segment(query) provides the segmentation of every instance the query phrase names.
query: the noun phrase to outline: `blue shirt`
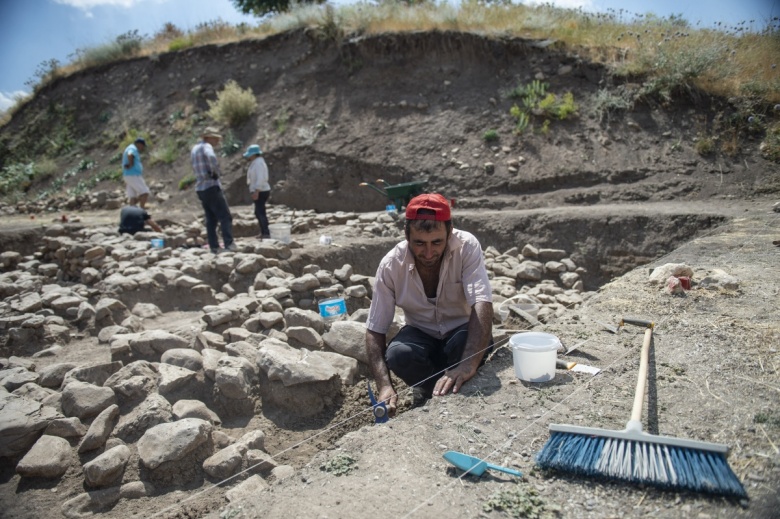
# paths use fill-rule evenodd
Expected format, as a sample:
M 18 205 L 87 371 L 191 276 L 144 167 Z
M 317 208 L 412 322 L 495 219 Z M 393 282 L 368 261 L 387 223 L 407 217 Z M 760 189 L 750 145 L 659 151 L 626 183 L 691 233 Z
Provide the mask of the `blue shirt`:
M 191 161 L 194 173 L 196 177 L 196 191 L 202 191 L 215 186 L 222 187 L 219 178 L 221 173 L 217 158 L 212 146 L 205 141 L 201 141 L 193 147 L 191 153 Z M 212 173 L 216 175 L 214 179 Z
M 123 173 L 124 176 L 141 176 L 143 172 L 143 168 L 139 151 L 134 143 L 127 146 L 123 153 L 122 159 Z M 129 155 L 134 155 L 134 162 L 132 167 L 128 168 L 124 167 L 129 163 Z

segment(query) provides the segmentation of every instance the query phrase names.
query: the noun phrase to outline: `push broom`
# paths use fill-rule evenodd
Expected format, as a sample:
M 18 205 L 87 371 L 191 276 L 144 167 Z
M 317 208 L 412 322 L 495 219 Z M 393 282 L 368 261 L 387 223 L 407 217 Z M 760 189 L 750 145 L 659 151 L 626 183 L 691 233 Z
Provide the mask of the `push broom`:
M 624 319 L 623 323 L 646 327 L 642 349 L 639 372 L 631 416 L 624 431 L 555 424 L 550 425 L 551 436 L 537 456 L 536 462 L 540 467 L 554 469 L 579 475 L 601 477 L 656 486 L 667 489 L 686 490 L 736 497 L 748 497 L 741 483 L 729 466 L 726 457 L 729 449 L 726 445 L 653 435 L 642 431 L 641 418 L 649 360 L 649 353 L 654 322 L 634 319 Z

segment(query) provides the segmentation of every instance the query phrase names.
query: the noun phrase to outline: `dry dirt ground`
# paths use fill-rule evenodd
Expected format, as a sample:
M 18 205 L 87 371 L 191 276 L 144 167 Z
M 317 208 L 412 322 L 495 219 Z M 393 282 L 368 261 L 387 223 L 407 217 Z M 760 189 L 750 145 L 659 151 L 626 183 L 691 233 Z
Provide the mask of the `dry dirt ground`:
M 517 379 L 506 341 L 512 332 L 496 327 L 497 351 L 460 395 L 433 399 L 420 408 L 411 409 L 409 390 L 400 386 L 404 411 L 388 423 L 374 426 L 363 382 L 345 392 L 341 408 L 303 423 L 258 413 L 222 426 L 234 437 L 256 428 L 266 431 L 266 449 L 279 463 L 294 466 L 296 473 L 284 481 L 266 477 L 269 486 L 244 499 L 227 503 L 225 492 L 253 474 L 251 470 L 223 483 L 198 477 L 186 486 L 170 480 L 153 497 L 122 501 L 100 515 L 107 517 L 225 518 L 254 517 L 361 518 L 370 513 L 380 517 L 501 516 L 516 514 L 523 507 L 547 517 L 776 517 L 780 487 L 780 309 L 780 249 L 771 243 L 780 237 L 780 217 L 764 203 L 745 203 L 726 224 L 708 231 L 672 252 L 605 285 L 581 308 L 556 322 L 534 328 L 557 335 L 566 348 L 580 343 L 571 360 L 603 369 L 597 376 L 558 370 L 553 382 L 528 384 Z M 728 461 L 746 488 L 750 499 L 742 501 L 592 480 L 534 469 L 533 458 L 549 436 L 548 423 L 560 423 L 621 430 L 630 415 L 643 332 L 630 326 L 617 335 L 606 332 L 598 322 L 615 323 L 628 314 L 656 321 L 643 425 L 650 433 L 726 444 L 732 449 Z M 1 474 L 0 498 L 9 517 L 39 517 L 43 509 L 58 517 L 60 503 L 83 490 L 78 465 L 58 481 L 22 480 L 4 463 Z M 681 296 L 672 296 L 646 282 L 650 268 L 667 263 L 688 263 L 694 270 L 694 283 L 719 268 L 740 280 L 736 290 L 707 290 L 697 287 Z M 440 457 L 445 450 L 456 450 L 523 471 L 523 479 L 489 471 L 484 477 L 463 476 Z M 69 345 L 54 361 L 108 360 L 107 348 L 87 336 Z M 198 313 L 170 313 L 144 323 L 147 328 L 178 329 L 199 317 Z M 313 247 L 320 230 L 293 238 Z M 138 460 L 130 463 L 124 480 L 133 480 Z M 484 511 L 500 501 L 504 510 Z M 84 214 L 84 220 L 108 218 Z
M 204 112 L 228 78 L 253 89 L 259 104 L 256 116 L 231 132 L 244 145 L 258 141 L 266 152 L 273 184 L 271 203 L 324 212 L 381 210 L 388 200 L 358 184 L 382 177 L 392 184 L 424 178 L 429 189 L 457 199 L 456 223 L 502 251 L 529 243 L 568 250 L 587 268 L 594 290 L 617 275 L 578 311 L 537 329 L 556 334 L 566 346 L 582 343 L 572 359 L 603 369 L 598 376 L 559 371 L 552 383 L 528 384 L 516 380 L 509 350 L 502 346 L 460 395 L 435 399 L 413 410 L 406 392 L 404 412 L 387 424 L 373 426 L 363 383 L 346 392 L 341 408 L 300 425 L 259 412 L 242 423 L 225 424 L 233 437 L 255 427 L 266 431 L 268 452 L 296 469 L 294 476 L 255 492 L 251 499 L 228 503 L 224 493 L 249 473 L 221 485 L 206 479 L 160 487 L 153 497 L 121 501 L 103 517 L 227 518 L 252 517 L 344 518 L 383 517 L 498 517 L 519 513 L 520 506 L 485 513 L 487 504 L 514 496 L 551 517 L 723 517 L 777 517 L 780 488 L 780 292 L 779 214 L 769 212 L 780 190 L 777 166 L 759 156 L 760 135 L 742 135 L 737 154 L 698 155 L 695 143 L 735 113 L 726 101 L 698 95 L 663 103 L 648 101 L 625 111 L 610 111 L 596 102 L 638 87 L 621 81 L 571 51 L 520 40 L 492 40 L 476 35 L 444 32 L 373 36 L 335 43 L 320 40 L 313 31 L 298 31 L 262 40 L 204 47 L 109 65 L 53 82 L 0 130 L 0 159 L 44 153 L 33 146 L 51 136 L 71 136 L 78 145 L 55 158 L 62 172 L 89 157 L 96 166 L 69 179 L 64 189 L 112 167 L 126 128 L 149 132 L 158 149 L 173 141 L 182 150 L 171 164 L 147 162 L 147 180 L 169 196 L 167 203 L 153 198 L 152 214 L 159 220 L 200 214 L 194 192 L 175 188 L 189 170 L 188 150 L 205 121 Z M 657 322 L 643 424 L 652 433 L 722 443 L 733 448 L 729 460 L 751 497 L 745 502 L 589 480 L 534 470 L 533 457 L 549 436 L 549 422 L 622 430 L 630 412 L 642 336 L 630 327 L 619 335 L 605 333 L 595 321 L 614 323 L 627 314 Z M 0 517 L 58 517 L 61 502 L 84 491 L 78 465 L 58 481 L 22 481 L 8 464 L 0 464 Z M 549 135 L 531 131 L 515 136 L 508 91 L 542 76 L 556 94 L 572 91 L 581 108 L 578 118 L 553 123 Z M 693 290 L 675 297 L 645 284 L 649 268 L 668 262 L 686 262 L 695 270 L 694 281 L 719 268 L 741 280 L 737 290 Z M 463 478 L 440 457 L 451 448 L 522 470 L 522 480 L 496 473 Z M 221 158 L 230 206 L 248 211 L 243 161 L 238 154 Z M 70 210 L 36 216 L 2 216 L 5 245 L 33 246 L 24 230 Z M 388 242 L 367 240 L 346 252 L 357 272 L 371 276 Z M 331 234 L 338 245 L 338 229 L 319 229 L 293 237 L 303 244 L 307 262 L 343 261 L 346 257 L 316 246 L 320 234 Z M 71 344 L 56 361 L 107 356 L 89 337 Z M 198 316 L 168 313 L 150 326 L 173 329 Z M 115 222 L 116 212 L 79 213 L 85 226 Z M 500 141 L 487 145 L 481 136 L 489 129 L 497 130 Z M 93 190 L 116 190 L 118 184 L 102 181 Z M 495 333 L 501 347 L 509 334 Z
M 571 358 L 603 369 L 598 376 L 560 371 L 551 383 L 521 383 L 515 376 L 510 351 L 501 347 L 461 395 L 435 398 L 422 407 L 404 413 L 387 424 L 366 426 L 340 440 L 336 449 L 322 452 L 293 477 L 238 503 L 232 503 L 208 517 L 326 517 L 359 518 L 372 514 L 380 517 L 501 516 L 500 512 L 485 513 L 485 506 L 503 496 L 520 495 L 518 507 L 503 511 L 511 515 L 531 503 L 551 517 L 761 517 L 777 517 L 780 491 L 780 311 L 780 250 L 772 244 L 780 232 L 780 218 L 762 207 L 686 244 L 649 265 L 642 266 L 604 286 L 581 310 L 540 329 L 557 335 L 566 347 L 582 343 Z M 643 331 L 626 327 L 619 336 L 604 331 L 596 321 L 615 323 L 628 314 L 656 321 L 643 423 L 649 433 L 728 444 L 731 448 L 729 463 L 745 485 L 750 499 L 740 502 L 722 498 L 597 481 L 534 469 L 533 457 L 548 438 L 547 424 L 560 423 L 621 430 L 630 415 Z M 706 290 L 696 287 L 682 296 L 671 296 L 645 282 L 650 268 L 669 262 L 689 264 L 694 270 L 694 281 L 719 268 L 741 280 L 737 290 Z M 490 471 L 483 478 L 464 477 L 441 458 L 443 452 L 450 449 L 473 454 L 489 461 L 519 469 L 526 475 L 521 479 Z M 197 510 L 200 496 L 174 510 L 161 512 L 160 517 L 184 517 L 180 510 Z M 356 463 L 346 475 L 334 474 L 346 455 Z

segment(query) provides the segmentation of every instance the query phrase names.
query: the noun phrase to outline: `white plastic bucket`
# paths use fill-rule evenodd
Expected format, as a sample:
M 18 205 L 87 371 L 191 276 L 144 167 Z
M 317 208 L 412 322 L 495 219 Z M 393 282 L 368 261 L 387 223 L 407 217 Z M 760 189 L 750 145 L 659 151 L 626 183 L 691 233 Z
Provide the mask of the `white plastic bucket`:
M 529 382 L 545 382 L 553 379 L 555 375 L 555 366 L 557 351 L 561 344 L 557 336 L 542 332 L 524 332 L 515 334 L 509 340 L 512 349 L 515 374 L 521 380 Z
M 269 229 L 271 238 L 286 243 L 290 243 L 291 225 L 286 223 L 276 223 L 272 224 L 269 224 Z
M 339 297 L 325 300 L 318 303 L 320 315 L 327 321 L 334 321 L 343 317 L 346 313 L 346 305 L 343 297 Z

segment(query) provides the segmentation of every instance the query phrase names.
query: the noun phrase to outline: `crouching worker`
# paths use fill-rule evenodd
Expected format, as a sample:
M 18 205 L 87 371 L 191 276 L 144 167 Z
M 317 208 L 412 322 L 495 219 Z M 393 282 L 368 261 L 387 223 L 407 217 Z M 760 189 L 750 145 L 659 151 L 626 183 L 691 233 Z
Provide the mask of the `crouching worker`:
M 147 225 L 155 232 L 162 232 L 162 228 L 155 222 L 145 210 L 137 206 L 124 206 L 120 212 L 120 219 L 119 232 L 133 235 L 138 232 L 151 230 L 144 226 Z
M 492 293 L 480 243 L 472 234 L 452 228 L 450 205 L 440 194 L 423 194 L 412 199 L 406 207 L 405 240 L 394 247 L 382 260 L 378 268 L 367 322 L 366 345 L 370 368 L 378 388 L 378 400 L 386 402 L 390 416 L 394 415 L 397 405 L 397 396 L 390 378 L 390 370 L 413 389 L 415 406 L 431 397 L 457 393 L 463 385 L 475 375 L 492 345 Z M 393 320 L 396 305 L 403 310 L 406 324 L 388 344 L 386 334 Z

